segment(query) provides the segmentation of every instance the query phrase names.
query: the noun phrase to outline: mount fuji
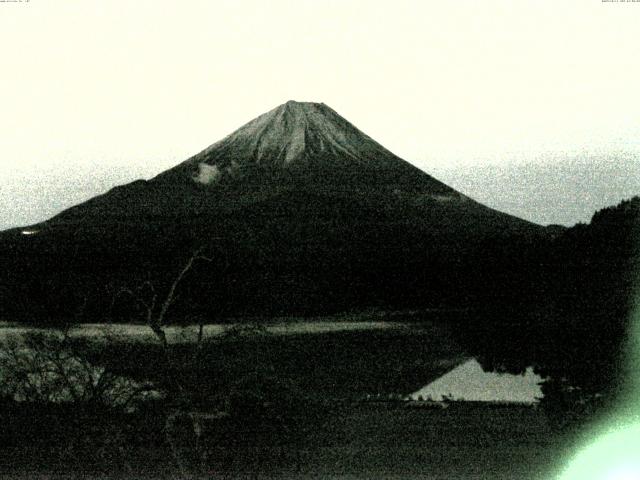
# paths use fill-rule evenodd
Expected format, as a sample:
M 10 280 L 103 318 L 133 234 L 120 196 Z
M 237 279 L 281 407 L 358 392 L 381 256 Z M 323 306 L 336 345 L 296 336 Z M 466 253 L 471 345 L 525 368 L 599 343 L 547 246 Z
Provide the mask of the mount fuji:
M 490 295 L 504 295 L 504 281 L 510 281 L 515 251 L 546 235 L 544 228 L 485 206 L 447 186 L 384 148 L 325 104 L 289 101 L 258 117 L 192 157 L 149 180 L 140 180 L 118 187 L 67 210 L 42 223 L 0 233 L 0 259 L 6 267 L 0 277 L 0 286 L 9 298 L 36 296 L 42 300 L 31 317 L 63 318 L 79 297 L 88 300 L 96 316 L 105 309 L 105 286 L 141 282 L 148 277 L 161 286 L 194 249 L 206 249 L 217 261 L 199 268 L 192 274 L 175 315 L 300 314 L 361 308 L 472 303 Z

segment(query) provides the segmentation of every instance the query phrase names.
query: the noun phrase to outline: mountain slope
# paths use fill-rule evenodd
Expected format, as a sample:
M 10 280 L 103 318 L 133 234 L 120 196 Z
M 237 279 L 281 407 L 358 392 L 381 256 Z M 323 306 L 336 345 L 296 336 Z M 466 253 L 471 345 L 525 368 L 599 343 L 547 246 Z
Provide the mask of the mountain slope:
M 361 200 L 368 198 L 372 201 L 386 195 L 389 202 L 410 197 L 413 203 L 431 200 L 440 202 L 459 201 L 470 204 L 474 202 L 393 154 L 323 104 L 290 101 L 260 116 L 181 164 L 160 174 L 150 181 L 140 181 L 116 188 L 104 195 L 72 208 L 55 217 L 47 223 L 96 221 L 116 217 L 120 220 L 151 217 L 180 217 L 232 210 L 265 200 L 284 191 L 306 191 L 318 194 L 359 196 Z
M 17 229 L 0 234 L 0 259 L 7 267 L 0 275 L 0 293 L 13 300 L 4 303 L 14 316 L 26 309 L 32 317 L 46 317 L 51 321 L 69 314 L 81 299 L 87 299 L 95 315 L 102 316 L 112 300 L 110 292 L 119 285 L 152 282 L 160 293 L 193 250 L 204 246 L 217 261 L 192 273 L 181 304 L 174 307 L 175 316 L 280 313 L 309 313 L 378 306 L 383 308 L 468 303 L 523 287 L 514 278 L 514 264 L 521 249 L 547 234 L 541 227 L 485 207 L 398 158 L 323 104 L 288 102 L 259 117 L 184 162 L 150 180 L 132 182 L 76 206 L 40 224 L 29 227 L 30 236 Z M 17 307 L 16 299 L 40 299 L 30 307 Z

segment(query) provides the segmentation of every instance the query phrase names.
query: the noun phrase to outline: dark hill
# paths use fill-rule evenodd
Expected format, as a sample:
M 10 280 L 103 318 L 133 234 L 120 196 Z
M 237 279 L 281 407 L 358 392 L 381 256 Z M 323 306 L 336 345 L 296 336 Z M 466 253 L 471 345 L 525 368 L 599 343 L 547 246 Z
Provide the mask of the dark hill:
M 41 224 L 0 233 L 0 259 L 6 267 L 0 275 L 3 317 L 53 321 L 68 317 L 81 305 L 87 305 L 83 311 L 94 321 L 112 312 L 112 291 L 122 284 L 138 285 L 149 279 L 160 293 L 196 248 L 204 247 L 216 260 L 193 271 L 183 289 L 181 302 L 173 310 L 175 318 L 249 313 L 315 313 L 376 306 L 385 308 L 471 304 L 496 296 L 514 302 L 528 282 L 517 266 L 526 250 L 549 235 L 543 228 L 484 206 L 459 193 L 386 150 L 324 104 L 288 102 L 254 120 L 184 162 L 150 180 L 131 182 L 69 209 Z

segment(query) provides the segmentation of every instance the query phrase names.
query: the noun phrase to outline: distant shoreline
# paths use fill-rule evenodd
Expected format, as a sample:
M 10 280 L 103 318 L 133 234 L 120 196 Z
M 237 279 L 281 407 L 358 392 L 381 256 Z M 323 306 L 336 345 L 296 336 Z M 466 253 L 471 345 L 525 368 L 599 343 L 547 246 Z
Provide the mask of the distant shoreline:
M 218 323 L 204 324 L 204 338 L 218 337 L 223 335 L 236 333 L 241 336 L 272 335 L 276 336 L 341 332 L 400 329 L 407 328 L 410 324 L 392 322 L 370 321 L 342 321 L 312 320 L 311 321 L 279 322 L 264 324 L 254 328 L 255 324 L 233 323 Z M 155 335 L 146 324 L 107 324 L 88 323 L 71 326 L 70 335 L 77 338 L 93 338 L 137 340 L 141 341 L 155 339 Z M 30 332 L 60 332 L 59 328 L 0 322 L 0 339 L 12 334 L 20 335 Z M 186 343 L 197 340 L 198 332 L 198 325 L 179 326 L 173 325 L 168 325 L 165 330 L 170 341 L 180 343 Z

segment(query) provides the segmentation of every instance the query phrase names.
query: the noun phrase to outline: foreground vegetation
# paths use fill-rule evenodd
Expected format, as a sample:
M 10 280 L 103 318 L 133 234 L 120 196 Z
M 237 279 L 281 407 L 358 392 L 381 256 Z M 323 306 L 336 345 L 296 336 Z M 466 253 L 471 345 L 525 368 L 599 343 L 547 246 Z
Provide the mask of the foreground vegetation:
M 135 341 L 111 331 L 99 343 L 90 335 L 72 335 L 68 324 L 53 335 L 44 331 L 27 335 L 24 342 L 8 339 L 0 349 L 3 437 L 6 455 L 2 468 L 7 474 L 57 472 L 87 475 L 175 477 L 228 475 L 232 477 L 262 474 L 283 477 L 299 475 L 423 476 L 427 478 L 537 478 L 561 457 L 567 430 L 613 403 L 632 371 L 624 360 L 638 259 L 640 198 L 596 214 L 590 226 L 579 225 L 563 233 L 549 249 L 529 249 L 518 261 L 522 268 L 535 265 L 526 280 L 536 287 L 512 298 L 449 315 L 438 309 L 412 316 L 410 326 L 401 322 L 386 328 L 330 328 L 268 327 L 262 322 L 247 322 L 224 328 L 219 335 L 208 335 L 202 318 L 191 331 L 191 340 L 178 342 L 167 325 L 167 313 L 176 300 L 179 285 L 200 255 L 197 250 L 160 296 L 151 282 L 115 292 L 113 299 L 127 299 L 120 307 L 143 323 L 153 341 Z M 531 365 L 545 378 L 543 409 L 451 409 L 436 411 L 402 409 L 399 404 L 362 405 L 358 400 L 367 394 L 392 394 L 414 392 L 468 355 L 477 356 L 487 369 L 518 372 Z M 80 302 L 77 317 L 82 318 L 84 303 Z
M 23 406 L 13 411 L 3 435 L 5 457 L 1 469 L 6 475 L 32 477 L 42 474 L 61 474 L 85 478 L 102 476 L 115 477 L 184 478 L 190 476 L 206 478 L 352 478 L 509 479 L 544 479 L 568 458 L 568 436 L 553 433 L 548 427 L 544 411 L 530 407 L 468 408 L 437 410 L 407 409 L 401 404 L 370 404 L 348 403 L 327 405 L 318 416 L 308 415 L 294 430 L 285 428 L 276 418 L 263 417 L 231 416 L 203 422 L 200 436 L 192 435 L 190 420 L 186 416 L 178 418 L 173 439 L 165 435 L 164 409 L 156 408 L 127 414 L 104 410 L 82 410 L 69 406 L 43 408 L 39 405 Z M 175 459 L 180 454 L 180 465 Z
M 285 465 L 300 464 L 303 445 L 331 443 L 332 433 L 321 433 L 324 425 L 350 413 L 349 406 L 366 394 L 412 392 L 459 362 L 462 354 L 445 330 L 437 326 L 400 325 L 396 328 L 309 333 L 275 334 L 261 326 L 252 324 L 229 328 L 224 335 L 201 338 L 199 342 L 172 343 L 128 341 L 126 337 L 91 338 L 69 335 L 70 330 L 56 332 L 32 332 L 19 339 L 6 339 L 0 358 L 4 398 L 0 418 L 5 427 L 3 440 L 12 454 L 4 471 L 22 472 L 35 469 L 42 472 L 141 473 L 181 476 L 224 468 L 237 473 L 248 468 L 271 470 L 268 463 L 282 457 Z
M 472 405 L 456 405 L 444 410 L 407 408 L 405 401 L 363 401 L 364 397 L 383 398 L 413 392 L 461 362 L 467 354 L 458 345 L 450 329 L 437 322 L 398 323 L 395 328 L 325 331 L 289 334 L 275 334 L 259 324 L 229 327 L 223 335 L 202 338 L 201 342 L 171 342 L 167 353 L 160 342 L 129 341 L 125 336 L 71 336 L 68 331 L 30 333 L 21 340 L 28 351 L 6 341 L 2 348 L 4 398 L 0 410 L 4 454 L 0 468 L 9 478 L 59 474 L 66 477 L 231 478 L 353 477 L 358 478 L 542 478 L 565 459 L 567 434 L 545 407 Z M 50 383 L 37 383 L 48 370 Z M 66 370 L 55 363 L 72 359 Z
M 59 474 L 69 476 L 176 478 L 338 477 L 507 478 L 541 478 L 564 459 L 567 431 L 558 429 L 557 413 L 543 408 L 504 406 L 456 406 L 443 410 L 408 409 L 404 402 L 362 402 L 369 395 L 374 398 L 413 392 L 461 362 L 467 354 L 458 344 L 454 329 L 439 322 L 417 322 L 415 314 L 393 315 L 406 321 L 387 328 L 321 330 L 303 334 L 299 323 L 287 334 L 250 323 L 227 327 L 223 333 L 186 342 L 133 341 L 114 332 L 95 336 L 71 335 L 72 330 L 32 332 L 13 342 L 5 340 L 0 357 L 4 398 L 0 411 L 5 449 L 1 469 L 9 477 Z M 457 313 L 459 322 L 472 325 L 471 319 Z

